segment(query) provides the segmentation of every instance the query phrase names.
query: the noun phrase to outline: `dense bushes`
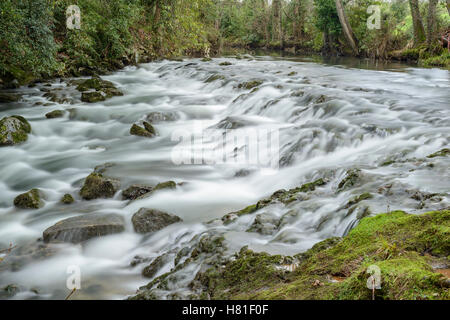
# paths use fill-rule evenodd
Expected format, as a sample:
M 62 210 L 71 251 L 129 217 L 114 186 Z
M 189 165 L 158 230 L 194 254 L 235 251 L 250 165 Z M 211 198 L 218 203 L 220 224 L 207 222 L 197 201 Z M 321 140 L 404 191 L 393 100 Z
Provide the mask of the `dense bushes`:
M 208 46 L 205 23 L 207 22 L 204 10 L 210 4 L 210 0 L 117 0 L 113 1 L 101 0 L 1 0 L 0 5 L 0 78 L 9 85 L 14 78 L 20 83 L 26 83 L 29 79 L 59 75 L 75 75 L 90 74 L 114 68 L 121 67 L 139 57 L 149 59 L 158 55 L 179 55 L 187 52 L 204 51 Z M 77 5 L 81 11 L 81 29 L 67 30 L 66 25 L 66 10 L 71 5 Z

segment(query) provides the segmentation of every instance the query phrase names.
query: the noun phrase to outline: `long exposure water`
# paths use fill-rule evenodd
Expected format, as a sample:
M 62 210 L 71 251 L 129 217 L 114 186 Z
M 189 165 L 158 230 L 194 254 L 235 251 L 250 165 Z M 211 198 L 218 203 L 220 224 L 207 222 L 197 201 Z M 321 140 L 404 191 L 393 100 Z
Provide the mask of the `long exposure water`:
M 14 266 L 8 264 L 9 255 L 0 265 L 0 289 L 12 283 L 22 288 L 14 299 L 64 299 L 70 291 L 66 288 L 67 268 L 74 265 L 81 267 L 82 287 L 71 299 L 123 299 L 151 280 L 140 275 L 146 264 L 129 265 L 135 256 L 146 257 L 150 260 L 163 254 L 175 252 L 204 233 L 224 234 L 229 255 L 247 244 L 252 250 L 288 255 L 305 251 L 319 241 L 334 236 L 343 236 L 363 215 L 360 210 L 349 211 L 344 205 L 353 197 L 368 191 L 374 196 L 364 202 L 371 214 L 400 209 L 414 214 L 450 206 L 450 176 L 448 157 L 425 157 L 450 145 L 450 72 L 444 70 L 415 68 L 404 65 L 342 64 L 327 64 L 306 59 L 259 56 L 252 58 L 236 59 L 232 57 L 218 58 L 206 63 L 197 58 L 178 61 L 165 60 L 126 68 L 102 78 L 113 81 L 125 94 L 93 105 L 81 102 L 79 93 L 64 82 L 52 81 L 52 89 L 59 89 L 75 100 L 73 104 L 44 106 L 43 85 L 17 90 L 25 96 L 21 102 L 0 105 L 0 117 L 17 114 L 29 120 L 33 130 L 27 142 L 17 146 L 0 148 L 0 249 L 9 247 L 24 248 L 35 245 L 45 229 L 65 218 L 98 213 L 114 213 L 122 215 L 127 222 L 126 232 L 92 239 L 82 244 L 54 244 L 48 256 L 32 257 Z M 180 142 L 172 139 L 175 131 L 192 131 L 200 122 L 201 126 L 223 130 L 235 126 L 246 128 L 276 130 L 280 136 L 276 167 L 239 163 L 179 165 L 172 160 L 173 150 Z M 255 203 L 280 189 L 293 188 L 320 178 L 325 178 L 328 183 L 300 201 L 284 206 L 274 205 L 261 210 L 277 218 L 294 211 L 280 228 L 271 233 L 246 232 L 258 213 L 244 216 L 227 225 L 208 222 Z M 122 188 L 136 183 L 151 184 L 171 180 L 182 184 L 175 190 L 160 191 L 147 198 L 131 202 L 123 201 L 119 191 L 114 198 L 83 201 L 78 193 L 84 179 L 97 165 L 112 164 L 107 170 L 108 175 L 120 179 Z M 159 209 L 180 216 L 184 221 L 147 235 L 134 233 L 130 217 L 141 208 Z M 174 118 L 154 124 L 159 136 L 149 139 L 129 135 L 130 126 L 152 112 L 169 112 Z M 44 208 L 36 210 L 19 210 L 13 206 L 14 197 L 33 188 L 40 188 L 46 195 Z M 335 192 L 348 169 L 361 169 L 362 182 L 342 192 Z M 167 292 L 188 292 L 184 284 L 195 276 L 196 268 L 180 271 L 184 279 L 171 285 Z M 44 115 L 55 109 L 71 110 L 63 119 L 46 119 Z M 262 81 L 257 90 L 239 88 L 239 84 L 255 80 Z M 65 193 L 73 194 L 77 202 L 68 206 L 59 203 Z M 155 276 L 168 271 L 175 265 L 171 259 Z M 237 148 L 226 152 L 239 152 L 246 148 Z M 390 193 L 382 192 L 387 185 Z M 227 60 L 231 65 L 219 65 Z

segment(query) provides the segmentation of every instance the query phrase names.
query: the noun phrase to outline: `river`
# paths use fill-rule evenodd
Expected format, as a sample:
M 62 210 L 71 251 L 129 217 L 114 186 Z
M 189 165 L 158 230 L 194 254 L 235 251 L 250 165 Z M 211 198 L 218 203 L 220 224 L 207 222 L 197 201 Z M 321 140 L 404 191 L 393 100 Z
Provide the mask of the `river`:
M 79 93 L 57 80 L 51 82 L 52 89 L 60 88 L 75 100 L 72 104 L 45 106 L 44 84 L 17 90 L 25 96 L 22 102 L 0 105 L 0 118 L 17 113 L 29 120 L 33 130 L 27 142 L 18 146 L 0 148 L 0 249 L 35 243 L 45 229 L 63 219 L 84 214 L 113 213 L 122 215 L 127 222 L 126 232 L 93 239 L 82 244 L 54 244 L 54 253 L 45 258 L 31 259 L 16 269 L 0 271 L 0 289 L 12 283 L 22 288 L 12 299 L 64 299 L 70 291 L 66 287 L 68 266 L 80 266 L 82 287 L 71 299 L 123 299 L 151 280 L 140 276 L 145 263 L 129 266 L 135 256 L 151 259 L 178 250 L 202 233 L 224 234 L 229 255 L 246 245 L 257 251 L 290 255 L 306 250 L 319 241 L 334 236 L 342 236 L 357 223 L 363 214 L 358 210 L 350 212 L 344 207 L 351 197 L 369 191 L 373 196 L 365 201 L 371 215 L 397 209 L 418 213 L 450 206 L 450 159 L 443 157 L 429 158 L 425 156 L 450 146 L 450 71 L 436 69 L 425 69 L 399 64 L 378 65 L 365 61 L 323 61 L 311 58 L 256 56 L 252 58 L 221 57 L 205 63 L 202 59 L 166 60 L 130 67 L 103 77 L 115 83 L 126 94 L 100 103 L 87 104 L 80 101 Z M 261 132 L 277 132 L 277 150 L 271 149 L 265 163 L 228 162 L 179 164 L 174 159 L 174 151 L 180 144 L 177 133 L 193 132 L 199 128 L 213 128 L 220 131 L 235 126 Z M 271 233 L 246 232 L 256 215 L 245 216 L 228 225 L 208 222 L 255 203 L 280 189 L 293 188 L 320 178 L 325 178 L 328 183 L 312 195 L 286 206 L 271 206 L 271 216 L 280 217 L 291 211 L 295 212 L 283 226 Z M 144 199 L 131 202 L 123 201 L 119 191 L 112 199 L 82 201 L 78 193 L 84 179 L 96 166 L 111 162 L 108 174 L 120 179 L 122 186 L 138 183 L 151 184 L 171 180 L 181 184 L 176 190 L 162 191 Z M 162 210 L 180 216 L 184 221 L 152 234 L 142 235 L 133 232 L 131 216 L 142 207 Z M 154 124 L 159 136 L 149 139 L 129 135 L 130 126 L 151 112 L 169 112 L 175 119 Z M 14 197 L 33 188 L 39 188 L 46 193 L 45 206 L 37 210 L 18 210 L 13 205 Z M 340 192 L 335 192 L 348 169 L 361 169 L 362 183 Z M 73 110 L 62 119 L 46 119 L 44 115 L 55 108 Z M 169 286 L 168 292 L 187 293 L 186 279 Z M 75 195 L 76 203 L 68 207 L 58 201 L 66 192 Z M 238 147 L 224 150 L 227 155 L 243 152 L 251 142 L 242 141 Z M 239 88 L 239 84 L 256 80 L 261 81 L 257 90 Z M 156 275 L 170 270 L 174 266 L 171 259 Z M 185 279 L 195 276 L 195 268 L 183 271 Z M 201 146 L 195 138 L 190 146 L 194 149 Z M 391 190 L 388 196 L 379 189 L 386 186 Z

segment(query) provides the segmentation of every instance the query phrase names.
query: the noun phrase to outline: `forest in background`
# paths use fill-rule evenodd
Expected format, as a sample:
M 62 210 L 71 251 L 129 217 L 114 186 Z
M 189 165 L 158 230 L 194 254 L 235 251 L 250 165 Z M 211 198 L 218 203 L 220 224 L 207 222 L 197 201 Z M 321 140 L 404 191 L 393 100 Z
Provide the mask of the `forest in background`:
M 217 53 L 225 47 L 278 49 L 294 53 L 320 53 L 330 55 L 346 55 L 384 59 L 419 61 L 420 65 L 450 68 L 450 55 L 442 36 L 450 31 L 450 0 L 399 0 L 395 1 L 341 0 L 137 0 L 1 0 L 0 5 L 0 86 L 13 87 L 41 78 L 90 75 L 120 68 L 133 63 L 150 61 L 162 57 L 175 57 L 185 55 L 209 56 Z M 66 26 L 66 10 L 71 5 L 78 5 L 81 11 L 81 29 L 69 30 Z M 367 26 L 367 21 L 372 14 L 366 8 L 377 4 L 380 8 L 380 28 L 370 30 Z

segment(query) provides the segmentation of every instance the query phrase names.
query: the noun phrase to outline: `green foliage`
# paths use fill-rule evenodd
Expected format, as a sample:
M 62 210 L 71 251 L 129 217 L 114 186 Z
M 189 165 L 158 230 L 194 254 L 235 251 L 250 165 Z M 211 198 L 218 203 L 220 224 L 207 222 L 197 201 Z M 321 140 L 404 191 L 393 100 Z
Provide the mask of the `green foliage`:
M 340 35 L 342 28 L 338 17 L 336 8 L 334 0 L 314 0 L 315 8 L 315 18 L 316 16 L 315 23 L 317 29 L 323 32 L 327 32 L 334 35 Z
M 53 24 L 51 5 L 52 1 L 48 0 L 1 0 L 0 5 L 0 75 L 3 78 L 16 78 L 20 81 L 24 81 L 29 77 L 29 73 L 36 74 L 48 75 L 58 69 L 58 64 L 55 58 L 56 57 L 57 45 L 53 40 L 52 30 Z

